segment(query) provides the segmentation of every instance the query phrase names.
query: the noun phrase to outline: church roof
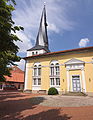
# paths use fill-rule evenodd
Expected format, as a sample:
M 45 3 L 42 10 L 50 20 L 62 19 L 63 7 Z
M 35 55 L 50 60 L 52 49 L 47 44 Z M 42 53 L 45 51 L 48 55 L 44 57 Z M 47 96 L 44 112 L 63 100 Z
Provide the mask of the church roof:
M 39 50 L 43 49 L 48 52 L 50 52 L 48 48 L 43 46 L 38 45 L 36 46 L 35 46 L 28 50 L 27 51 Z
M 63 54 L 61 55 L 65 54 L 69 54 L 73 53 L 77 54 L 85 52 L 92 51 L 93 53 L 93 46 L 89 47 L 79 48 L 67 50 L 55 52 L 51 52 L 37 55 L 29 56 L 24 58 L 22 58 L 26 60 L 26 59 L 39 57 L 40 58 L 41 57 L 50 56 L 54 55 L 52 56 L 57 55 Z
M 50 52 L 48 46 L 48 42 L 47 29 L 46 17 L 46 13 L 45 4 L 44 6 L 41 18 L 39 29 L 37 37 L 35 46 L 32 48 L 26 51 L 38 50 L 43 49 L 47 51 L 48 52 Z

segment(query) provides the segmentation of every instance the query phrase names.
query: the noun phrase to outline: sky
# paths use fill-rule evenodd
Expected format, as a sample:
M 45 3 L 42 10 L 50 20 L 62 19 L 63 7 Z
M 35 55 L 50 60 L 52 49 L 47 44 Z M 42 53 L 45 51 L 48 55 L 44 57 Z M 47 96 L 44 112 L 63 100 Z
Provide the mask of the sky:
M 27 51 L 27 49 L 29 49 L 35 45 L 37 35 L 39 27 L 42 10 L 43 10 L 44 2 L 46 2 L 47 24 L 48 22 L 48 34 L 49 48 L 51 52 L 77 48 L 92 46 L 93 46 L 93 0 L 16 0 L 17 5 L 15 6 L 15 10 L 13 13 L 13 20 L 15 21 L 15 25 L 20 25 L 24 27 L 24 31 L 17 32 L 16 35 L 24 42 L 19 42 L 15 43 L 20 47 L 18 55 L 22 57 L 26 57 Z M 22 60 L 18 63 L 17 63 L 22 70 L 24 70 L 24 60 Z

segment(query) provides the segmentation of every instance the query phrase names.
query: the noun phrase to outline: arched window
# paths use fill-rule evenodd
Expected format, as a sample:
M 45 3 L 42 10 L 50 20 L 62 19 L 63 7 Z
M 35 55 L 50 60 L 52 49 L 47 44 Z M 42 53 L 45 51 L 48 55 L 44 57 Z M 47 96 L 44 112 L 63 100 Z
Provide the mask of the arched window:
M 60 75 L 59 77 L 60 73 L 59 65 L 58 61 L 52 61 L 50 64 L 50 86 L 59 86 L 60 84 Z
M 52 63 L 50 67 L 51 71 L 50 69 L 50 74 L 51 76 L 54 75 L 54 64 Z
M 41 85 L 41 64 L 40 63 L 36 63 L 34 64 L 33 73 L 33 85 L 37 85 L 35 86 Z
M 37 76 L 37 65 L 34 65 L 34 76 Z
M 56 63 L 55 66 L 55 74 L 58 75 L 59 75 L 59 63 Z
M 41 73 L 41 65 L 38 65 L 38 74 L 40 77 Z

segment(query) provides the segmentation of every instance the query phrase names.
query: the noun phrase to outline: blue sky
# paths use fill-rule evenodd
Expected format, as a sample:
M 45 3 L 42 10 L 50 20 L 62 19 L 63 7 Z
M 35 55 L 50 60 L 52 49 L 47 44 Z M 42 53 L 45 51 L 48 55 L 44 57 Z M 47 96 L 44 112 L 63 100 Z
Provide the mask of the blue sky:
M 47 18 L 48 28 L 48 33 L 49 47 L 51 52 L 55 51 L 59 51 L 69 49 L 77 48 L 82 47 L 93 46 L 93 0 L 46 0 L 48 1 L 44 0 L 16 0 L 17 4 L 15 7 L 16 9 L 13 14 L 13 18 L 16 24 L 16 25 L 20 25 L 24 27 L 24 31 L 18 32 L 16 33 L 23 42 L 18 42 L 17 44 L 20 48 L 18 55 L 19 55 L 22 57 L 26 56 L 26 50 L 32 47 L 35 43 L 38 30 L 40 21 L 40 19 L 44 3 L 45 1 L 46 3 Z M 22 59 L 20 63 L 18 63 L 21 68 L 23 69 L 23 61 Z

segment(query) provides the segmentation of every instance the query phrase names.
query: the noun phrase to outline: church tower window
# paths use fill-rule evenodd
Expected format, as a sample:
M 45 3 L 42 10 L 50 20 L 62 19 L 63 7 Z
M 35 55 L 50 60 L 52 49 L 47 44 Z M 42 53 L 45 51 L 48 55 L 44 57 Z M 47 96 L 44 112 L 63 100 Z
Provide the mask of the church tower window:
M 34 55 L 34 52 L 32 52 L 32 55 Z

